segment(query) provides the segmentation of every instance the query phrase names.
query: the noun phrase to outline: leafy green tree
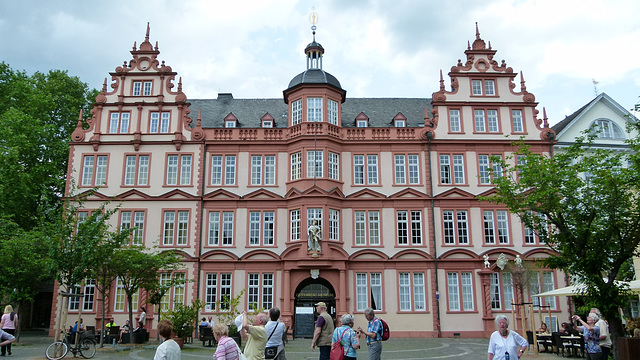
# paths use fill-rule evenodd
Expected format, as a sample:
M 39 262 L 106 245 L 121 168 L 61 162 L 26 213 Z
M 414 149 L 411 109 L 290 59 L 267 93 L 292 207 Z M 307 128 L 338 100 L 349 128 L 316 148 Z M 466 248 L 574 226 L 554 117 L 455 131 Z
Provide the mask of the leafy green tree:
M 179 253 L 172 251 L 166 251 L 162 252 L 155 249 L 150 249 L 143 246 L 129 246 L 120 249 L 115 253 L 112 264 L 115 268 L 118 280 L 126 295 L 129 311 L 129 318 L 130 324 L 134 325 L 133 318 L 133 296 L 139 293 L 140 289 L 151 289 L 158 288 L 159 281 L 158 272 L 169 272 L 174 271 L 182 267 L 182 257 Z
M 53 70 L 46 74 L 37 72 L 30 76 L 22 72 L 13 70 L 3 61 L 0 65 L 0 161 L 3 165 L 0 169 L 0 215 L 8 216 L 23 229 L 28 230 L 36 227 L 44 221 L 54 221 L 59 215 L 54 211 L 60 209 L 62 205 L 61 195 L 64 193 L 69 152 L 69 142 L 71 133 L 75 129 L 80 110 L 84 109 L 85 114 L 90 114 L 90 107 L 97 94 L 97 90 L 89 90 L 88 85 L 82 82 L 76 77 L 69 76 L 66 71 Z
M 85 216 L 80 216 L 87 197 L 91 195 L 90 191 L 79 196 L 73 197 L 66 201 L 61 209 L 62 215 L 57 219 L 43 225 L 42 237 L 41 241 L 50 244 L 50 250 L 48 256 L 51 261 L 51 268 L 62 292 L 72 293 L 74 287 L 83 284 L 86 279 L 96 279 L 98 287 L 103 285 L 109 275 L 102 273 L 106 256 L 127 244 L 131 235 L 131 229 L 112 229 L 110 222 L 111 217 L 118 211 L 118 207 L 110 207 L 110 202 L 104 202 L 90 214 L 84 212 Z M 59 328 L 66 322 L 66 318 L 59 318 L 58 324 Z
M 511 212 L 518 214 L 526 226 L 533 229 L 555 254 L 544 260 L 543 264 L 551 268 L 560 269 L 578 278 L 589 287 L 586 295 L 588 302 L 596 304 L 608 321 L 613 338 L 624 334 L 618 309 L 627 299 L 624 291 L 615 282 L 632 256 L 637 255 L 640 242 L 640 175 L 639 138 L 628 141 L 631 151 L 626 152 L 614 151 L 590 147 L 593 136 L 579 140 L 573 145 L 557 152 L 553 157 L 532 153 L 527 146 L 520 144 L 515 156 L 520 155 L 520 165 L 513 165 L 513 158 L 503 161 L 495 159 L 503 168 L 504 176 L 495 176 L 496 194 L 482 199 L 506 205 Z

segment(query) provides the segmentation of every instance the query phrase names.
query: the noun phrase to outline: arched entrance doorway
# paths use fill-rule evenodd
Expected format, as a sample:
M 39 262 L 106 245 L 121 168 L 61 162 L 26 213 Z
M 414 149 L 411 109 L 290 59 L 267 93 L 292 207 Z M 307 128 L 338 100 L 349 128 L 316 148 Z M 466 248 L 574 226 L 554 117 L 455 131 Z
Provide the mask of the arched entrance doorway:
M 325 302 L 327 305 L 327 312 L 335 319 L 336 314 L 335 301 L 335 291 L 330 282 L 322 278 L 312 279 L 314 278 L 307 278 L 298 285 L 295 291 L 294 310 L 295 308 L 294 321 L 295 330 L 293 335 L 297 338 L 313 338 L 314 325 L 318 315 L 315 310 L 315 305 L 319 302 Z

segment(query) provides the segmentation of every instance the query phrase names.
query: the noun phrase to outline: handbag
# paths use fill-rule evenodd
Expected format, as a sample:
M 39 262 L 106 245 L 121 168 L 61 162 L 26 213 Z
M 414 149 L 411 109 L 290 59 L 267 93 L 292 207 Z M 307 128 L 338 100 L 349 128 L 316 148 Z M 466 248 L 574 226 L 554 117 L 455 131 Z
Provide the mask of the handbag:
M 337 342 L 334 343 L 330 351 L 330 360 L 344 360 L 345 354 L 344 348 L 341 343 L 342 338 L 344 335 L 348 330 L 344 330 Z
M 273 346 L 271 347 L 266 347 L 265 350 L 264 355 L 265 353 L 265 359 L 274 359 L 277 355 L 279 346 Z M 275 332 L 275 331 L 280 324 L 278 322 L 274 328 L 272 332 L 268 338 L 267 341 L 268 342 Z
M 243 354 L 238 345 L 236 341 L 235 343 L 235 340 L 233 340 L 236 346 L 238 354 L 238 360 L 247 360 L 246 356 Z

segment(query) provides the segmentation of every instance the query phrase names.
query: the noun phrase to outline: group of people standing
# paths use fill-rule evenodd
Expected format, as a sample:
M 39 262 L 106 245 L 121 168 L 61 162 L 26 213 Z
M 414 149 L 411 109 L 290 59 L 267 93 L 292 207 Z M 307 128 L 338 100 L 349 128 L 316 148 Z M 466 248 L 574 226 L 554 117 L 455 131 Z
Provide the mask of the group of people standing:
M 607 322 L 602 319 L 600 311 L 596 308 L 592 308 L 588 314 L 586 323 L 577 315 L 573 315 L 571 323 L 563 323 L 563 332 L 571 335 L 573 331 L 580 332 L 584 339 L 586 356 L 587 360 L 604 360 L 608 359 L 612 344 Z M 505 315 L 498 315 L 495 320 L 497 329 L 491 336 L 488 351 L 488 360 L 500 360 L 507 359 L 514 360 L 520 358 L 529 345 L 528 341 L 514 331 L 508 330 L 509 320 Z M 546 330 L 546 323 L 544 327 Z
M 383 328 L 381 320 L 375 316 L 375 311 L 371 308 L 364 309 L 364 315 L 368 323 L 366 331 L 360 327 L 355 330 L 353 329 L 355 320 L 353 314 L 343 314 L 340 320 L 341 326 L 336 329 L 330 315 L 326 311 L 327 307 L 325 302 L 319 302 L 316 306 L 316 310 L 319 315 L 317 320 L 311 346 L 311 350 L 318 346 L 320 353 L 319 360 L 330 360 L 330 355 L 333 344 L 340 343 L 342 346 L 346 360 L 356 360 L 356 350 L 360 349 L 360 340 L 363 335 L 366 337 L 366 342 L 368 349 L 369 360 L 379 360 L 381 356 Z

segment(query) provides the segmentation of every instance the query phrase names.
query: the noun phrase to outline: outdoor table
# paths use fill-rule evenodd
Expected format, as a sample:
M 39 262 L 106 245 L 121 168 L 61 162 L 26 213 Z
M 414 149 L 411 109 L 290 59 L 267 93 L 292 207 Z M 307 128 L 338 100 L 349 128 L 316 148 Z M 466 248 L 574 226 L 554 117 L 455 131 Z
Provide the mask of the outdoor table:
M 540 348 L 540 344 L 543 344 L 545 352 L 546 351 L 553 352 L 553 349 L 552 334 L 548 333 L 538 333 L 536 334 L 538 343 L 537 345 L 539 350 Z
M 568 340 L 571 344 L 571 348 L 573 355 L 573 356 L 577 357 L 578 355 L 578 350 L 579 348 L 584 358 L 584 350 L 582 347 L 582 337 L 580 336 L 570 335 L 572 336 L 561 336 L 559 337 L 563 340 Z

